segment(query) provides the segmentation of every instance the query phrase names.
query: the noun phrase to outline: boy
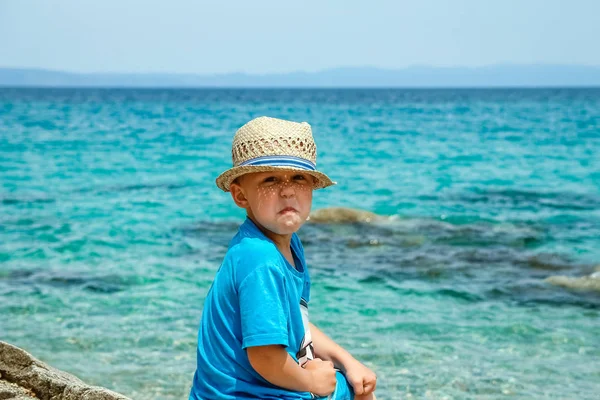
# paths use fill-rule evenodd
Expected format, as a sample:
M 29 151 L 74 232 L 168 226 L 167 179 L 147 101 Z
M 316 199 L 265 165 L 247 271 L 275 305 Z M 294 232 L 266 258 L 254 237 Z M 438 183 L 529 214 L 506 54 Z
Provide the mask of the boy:
M 295 233 L 310 215 L 313 190 L 335 184 L 326 175 L 316 170 L 316 150 L 310 125 L 261 116 L 247 123 L 237 131 L 232 144 L 232 156 L 234 167 L 223 173 L 216 180 L 217 186 L 230 194 L 236 205 L 246 210 L 247 218 L 232 241 L 206 298 L 198 336 L 197 365 L 189 400 L 220 399 L 310 399 L 328 396 L 333 399 L 373 400 L 376 383 L 376 375 L 309 322 L 307 308 L 310 297 L 310 282 L 301 242 Z

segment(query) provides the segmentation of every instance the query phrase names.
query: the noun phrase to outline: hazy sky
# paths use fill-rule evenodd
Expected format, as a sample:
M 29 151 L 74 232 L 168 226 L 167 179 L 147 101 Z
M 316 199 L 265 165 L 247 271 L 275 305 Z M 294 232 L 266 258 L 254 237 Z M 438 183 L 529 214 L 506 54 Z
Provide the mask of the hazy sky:
M 237 72 L 262 73 L 305 70 L 310 71 L 342 66 L 372 66 L 398 68 L 413 65 L 454 66 L 476 66 L 500 63 L 540 63 L 600 65 L 600 0 L 493 0 L 333 1 L 285 0 L 209 1 L 190 0 L 152 1 L 103 0 L 95 1 L 73 0 L 0 0 L 0 67 L 30 67 L 85 72 L 167 72 L 212 73 Z

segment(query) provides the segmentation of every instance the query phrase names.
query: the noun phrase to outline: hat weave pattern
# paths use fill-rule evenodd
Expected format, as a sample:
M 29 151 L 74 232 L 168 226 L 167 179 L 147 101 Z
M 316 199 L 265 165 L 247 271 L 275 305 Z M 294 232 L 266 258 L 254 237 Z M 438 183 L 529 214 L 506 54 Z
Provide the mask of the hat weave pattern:
M 306 123 L 299 123 L 264 117 L 255 119 L 253 124 L 247 124 L 237 131 L 232 144 L 232 159 L 234 166 L 238 166 L 247 160 L 269 155 L 287 155 L 307 159 L 316 165 L 316 146 L 313 139 L 310 125 Z
M 238 177 L 249 172 L 263 172 L 279 170 L 296 170 L 306 172 L 315 178 L 315 189 L 323 188 L 335 184 L 324 174 L 316 170 L 316 163 L 317 151 L 310 125 L 305 122 L 300 123 L 267 117 L 259 117 L 242 126 L 235 134 L 232 145 L 232 157 L 233 167 L 220 175 L 216 181 L 217 186 L 225 191 L 229 191 L 229 185 Z

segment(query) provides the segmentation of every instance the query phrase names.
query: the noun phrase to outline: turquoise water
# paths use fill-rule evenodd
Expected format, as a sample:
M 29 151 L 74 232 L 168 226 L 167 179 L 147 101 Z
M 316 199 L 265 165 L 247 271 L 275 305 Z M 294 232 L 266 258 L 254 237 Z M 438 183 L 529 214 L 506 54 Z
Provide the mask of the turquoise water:
M 18 345 L 54 366 L 137 399 L 181 399 L 187 396 L 195 366 L 196 334 L 204 298 L 229 242 L 244 214 L 213 184 L 216 176 L 230 166 L 230 145 L 234 131 L 249 119 L 264 115 L 311 122 L 317 143 L 320 168 L 340 184 L 315 193 L 314 208 L 341 206 L 365 209 L 388 217 L 374 224 L 306 225 L 301 231 L 313 280 L 311 315 L 317 325 L 377 372 L 379 398 L 490 399 L 594 399 L 600 391 L 600 292 L 566 289 L 544 281 L 553 274 L 576 277 L 591 274 L 600 263 L 600 89 L 507 90 L 96 90 L 0 89 L 0 339 Z

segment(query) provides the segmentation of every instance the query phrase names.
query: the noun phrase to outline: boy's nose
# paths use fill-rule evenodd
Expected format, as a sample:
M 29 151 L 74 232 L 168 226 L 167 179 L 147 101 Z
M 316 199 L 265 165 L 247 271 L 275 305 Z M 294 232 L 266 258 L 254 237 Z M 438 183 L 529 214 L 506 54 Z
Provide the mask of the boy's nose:
M 293 184 L 289 182 L 284 182 L 281 188 L 280 195 L 285 198 L 294 196 L 295 194 L 295 189 Z

